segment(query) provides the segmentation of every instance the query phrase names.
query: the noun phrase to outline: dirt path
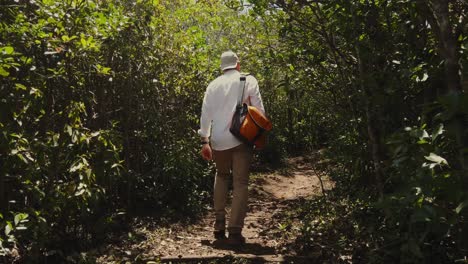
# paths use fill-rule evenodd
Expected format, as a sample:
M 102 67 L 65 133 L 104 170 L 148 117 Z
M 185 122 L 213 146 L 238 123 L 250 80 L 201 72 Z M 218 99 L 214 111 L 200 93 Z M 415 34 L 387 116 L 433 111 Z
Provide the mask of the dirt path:
M 229 256 L 263 260 L 274 262 L 283 260 L 285 256 L 295 255 L 287 245 L 294 243 L 295 237 L 282 230 L 285 226 L 284 217 L 291 205 L 302 199 L 309 199 L 316 195 L 322 195 L 320 182 L 308 162 L 301 158 L 288 159 L 289 169 L 279 172 L 253 174 L 249 190 L 249 211 L 246 218 L 243 233 L 248 243 L 241 248 L 237 249 L 227 247 L 213 241 L 212 231 L 213 215 L 210 213 L 200 221 L 193 225 L 185 226 L 178 224 L 166 227 L 150 227 L 146 225 L 138 226 L 132 231 L 133 235 L 117 245 L 110 245 L 99 254 L 98 263 L 111 263 L 115 261 L 137 261 L 160 260 L 164 262 L 186 260 L 217 259 Z M 325 190 L 332 188 L 332 183 L 325 178 L 324 183 Z

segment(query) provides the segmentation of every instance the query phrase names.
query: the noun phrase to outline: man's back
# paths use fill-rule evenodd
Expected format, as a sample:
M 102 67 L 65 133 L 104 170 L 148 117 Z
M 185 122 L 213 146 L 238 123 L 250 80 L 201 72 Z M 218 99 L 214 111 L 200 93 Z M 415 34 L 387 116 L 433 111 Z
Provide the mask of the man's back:
M 241 74 L 236 70 L 229 70 L 210 83 L 206 91 L 204 100 L 201 131 L 206 133 L 209 128 L 205 126 L 208 120 L 212 121 L 211 141 L 213 149 L 218 150 L 222 150 L 232 148 L 242 143 L 230 133 L 229 129 L 232 117 L 235 111 L 236 106 L 241 95 L 243 87 L 240 87 L 240 78 Z M 243 102 L 258 108 L 264 113 L 263 105 L 261 101 L 257 80 L 252 76 L 248 76 L 245 87 Z

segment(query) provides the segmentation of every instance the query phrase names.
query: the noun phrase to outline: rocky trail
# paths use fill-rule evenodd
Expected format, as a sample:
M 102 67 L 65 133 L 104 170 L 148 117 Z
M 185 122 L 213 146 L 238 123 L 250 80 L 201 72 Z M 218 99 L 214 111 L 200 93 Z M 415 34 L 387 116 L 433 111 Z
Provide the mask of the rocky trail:
M 301 157 L 288 160 L 288 165 L 287 169 L 265 173 L 252 173 L 249 188 L 249 209 L 245 222 L 243 234 L 246 238 L 246 245 L 239 248 L 231 248 L 213 240 L 212 231 L 213 215 L 209 212 L 197 222 L 188 226 L 180 223 L 167 226 L 153 226 L 148 223 L 136 225 L 131 232 L 131 236 L 126 236 L 94 253 L 98 255 L 97 263 L 124 263 L 128 261 L 132 263 L 184 263 L 209 263 L 221 260 L 215 263 L 230 263 L 229 259 L 239 258 L 261 263 L 289 262 L 300 263 L 310 263 L 310 258 L 314 258 L 320 252 L 313 252 L 307 256 L 298 256 L 294 251 L 295 235 L 299 230 L 297 226 L 289 221 L 289 232 L 284 232 L 286 217 L 290 208 L 295 204 L 306 199 L 311 199 L 315 196 L 322 195 L 322 185 L 325 190 L 333 188 L 333 183 L 325 176 L 321 176 L 322 183 L 307 159 Z M 300 219 L 287 219 L 297 223 Z

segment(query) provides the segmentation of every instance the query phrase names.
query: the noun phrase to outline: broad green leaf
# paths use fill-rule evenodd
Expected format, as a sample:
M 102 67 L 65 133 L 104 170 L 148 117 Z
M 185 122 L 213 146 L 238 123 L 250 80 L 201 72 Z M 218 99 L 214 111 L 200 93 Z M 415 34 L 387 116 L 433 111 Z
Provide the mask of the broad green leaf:
M 8 46 L 0 48 L 0 53 L 6 54 L 10 55 L 8 54 L 13 54 L 14 50 L 14 48 L 10 46 Z
M 69 125 L 66 126 L 67 133 L 71 136 L 73 135 L 73 131 L 71 126 Z
M 422 130 L 422 133 L 421 138 L 425 139 L 423 138 L 429 138 L 429 135 L 427 131 L 426 130 Z
M 429 142 L 424 139 L 422 139 L 418 141 L 417 144 L 421 145 L 426 144 Z
M 24 64 L 28 64 L 32 63 L 32 58 L 30 58 L 25 56 L 21 56 L 20 60 L 21 58 L 21 60 Z
M 428 78 L 428 74 L 426 73 L 424 73 L 422 78 L 418 77 L 420 76 L 416 77 L 416 82 L 425 82 Z
M 61 37 L 64 42 L 70 42 L 70 41 L 75 39 L 78 37 L 76 36 L 69 37 L 68 35 L 64 35 Z
M 21 214 L 17 214 L 16 216 L 15 214 L 14 220 L 14 224 L 17 225 L 18 225 L 21 219 L 20 216 L 21 218 Z
M 29 163 L 27 159 L 20 153 L 17 153 L 16 156 L 22 160 L 25 164 L 28 164 Z
M 421 140 L 423 139 L 430 138 L 430 137 L 427 131 L 423 129 L 406 129 L 406 131 L 409 131 L 410 135 Z
M 440 165 L 441 164 L 443 164 L 448 165 L 447 161 L 445 159 L 434 153 L 430 153 L 430 155 L 429 156 L 425 156 L 425 159 L 436 163 Z
M 16 133 L 11 133 L 10 136 L 18 139 L 21 139 L 22 136 Z
M 467 206 L 468 206 L 468 200 L 465 200 L 465 201 L 459 204 L 455 210 L 456 213 L 459 214 L 460 214 L 461 211 Z
M 109 67 L 105 67 L 101 65 L 97 64 L 99 65 L 96 65 L 97 72 L 100 74 L 102 74 L 106 75 L 110 74 L 111 68 Z
M 111 168 L 122 167 L 124 167 L 122 165 L 118 163 L 114 163 L 111 167 Z
M 83 189 L 78 190 L 75 194 L 75 196 L 80 196 L 87 190 Z
M 6 222 L 5 231 L 5 235 L 8 236 L 11 232 L 13 229 L 13 227 L 10 221 L 8 221 Z
M 43 97 L 42 96 L 42 92 L 40 90 L 33 87 L 31 87 L 30 92 L 30 93 L 28 94 L 33 95 L 37 98 Z
M 17 89 L 18 90 L 27 90 L 27 87 L 25 85 L 18 83 L 16 83 L 15 86 Z
M 14 218 L 15 227 L 16 226 L 17 226 L 21 221 L 26 219 L 28 218 L 28 214 L 22 213 L 18 213 L 20 214 L 16 214 Z
M 76 164 L 69 169 L 69 172 L 73 172 L 78 171 L 85 167 L 85 164 L 81 162 L 77 163 L 79 164 Z
M 92 169 L 88 168 L 85 170 L 85 173 L 88 179 L 91 179 L 92 175 L 93 177 Z
M 88 43 L 87 42 L 86 38 L 83 36 L 82 36 L 80 40 L 81 43 L 83 47 L 86 47 Z
M 415 187 L 413 188 L 415 192 L 415 195 L 419 195 L 417 196 L 421 195 L 422 191 L 421 187 Z
M 438 136 L 443 134 L 445 132 L 444 127 L 444 125 L 443 124 L 439 124 L 439 125 L 435 131 L 432 136 L 433 136 L 433 140 L 436 140 Z
M 53 146 L 56 147 L 60 144 L 58 144 L 59 137 L 60 139 L 60 134 L 54 134 L 52 138 L 53 140 Z
M 9 72 L 5 70 L 1 65 L 0 68 L 0 76 L 6 77 L 9 76 Z

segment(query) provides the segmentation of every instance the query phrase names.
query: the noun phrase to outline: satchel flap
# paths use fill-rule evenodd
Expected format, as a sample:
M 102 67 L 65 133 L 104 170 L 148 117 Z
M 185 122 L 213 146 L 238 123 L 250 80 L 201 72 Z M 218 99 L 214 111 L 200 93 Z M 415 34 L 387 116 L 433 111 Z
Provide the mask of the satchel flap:
M 272 124 L 270 120 L 265 116 L 264 116 L 262 112 L 255 107 L 251 106 L 248 106 L 248 112 L 250 116 L 257 126 L 267 131 L 270 131 L 272 128 Z

